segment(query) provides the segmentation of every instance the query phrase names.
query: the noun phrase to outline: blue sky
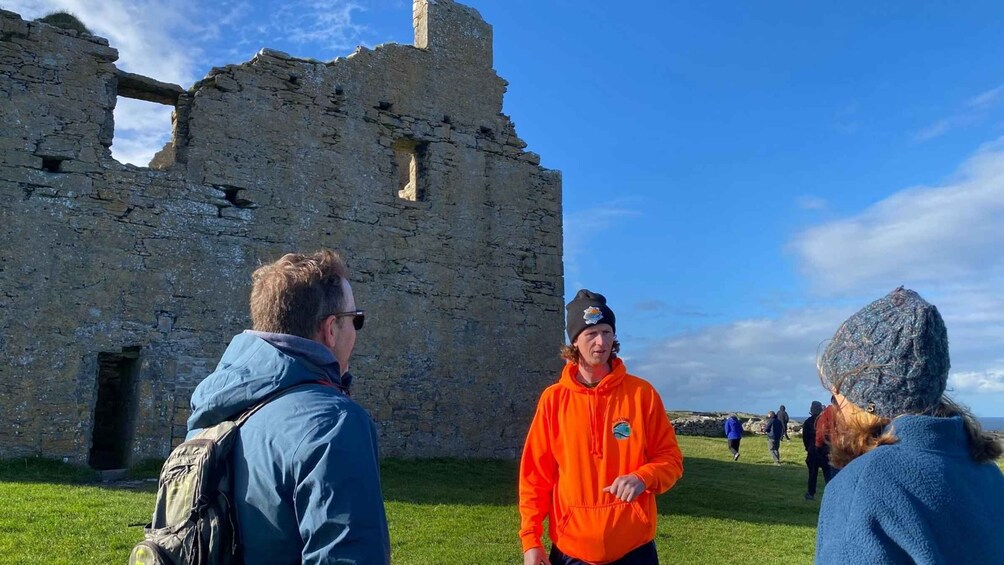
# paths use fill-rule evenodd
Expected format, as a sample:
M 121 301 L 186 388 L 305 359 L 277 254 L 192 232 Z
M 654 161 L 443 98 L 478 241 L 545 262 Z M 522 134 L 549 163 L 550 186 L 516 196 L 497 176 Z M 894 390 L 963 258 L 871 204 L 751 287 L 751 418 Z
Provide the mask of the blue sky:
M 531 150 L 541 154 L 543 165 L 564 172 L 566 296 L 584 286 L 607 295 L 618 316 L 618 332 L 629 369 L 657 384 L 669 408 L 765 412 L 784 402 L 792 414 L 804 414 L 811 399 L 827 400 L 815 374 L 816 349 L 850 313 L 901 284 L 916 289 L 941 310 L 949 329 L 953 360 L 950 393 L 982 416 L 1004 416 L 1004 79 L 1004 8 L 997 2 L 741 2 L 469 0 L 494 27 L 496 69 L 510 84 L 504 107 Z M 410 0 L 225 1 L 213 4 L 192 1 L 0 0 L 0 5 L 31 19 L 57 8 L 69 9 L 119 50 L 121 68 L 187 87 L 215 66 L 246 61 L 262 46 L 324 61 L 349 54 L 357 44 L 412 43 Z M 117 111 L 116 158 L 143 164 L 167 139 L 171 118 L 160 108 L 126 100 Z

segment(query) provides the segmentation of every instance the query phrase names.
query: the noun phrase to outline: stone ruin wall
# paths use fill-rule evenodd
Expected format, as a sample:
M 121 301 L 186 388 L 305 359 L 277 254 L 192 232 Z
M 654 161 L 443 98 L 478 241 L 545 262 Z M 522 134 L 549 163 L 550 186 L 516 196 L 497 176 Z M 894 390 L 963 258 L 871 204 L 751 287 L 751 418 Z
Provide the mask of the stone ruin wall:
M 416 46 L 388 44 L 330 62 L 299 59 L 264 49 L 249 62 L 215 69 L 188 91 L 116 69 L 117 52 L 102 39 L 23 20 L 15 13 L 0 11 L 0 359 L 0 458 L 42 455 L 87 464 L 93 440 L 103 433 L 95 424 L 100 372 L 123 366 L 124 400 L 97 410 L 118 418 L 127 464 L 163 456 L 183 437 L 192 389 L 214 368 L 231 336 L 247 328 L 250 273 L 258 265 L 293 250 L 338 249 L 347 257 L 358 305 L 368 313 L 354 353 L 355 397 L 377 420 L 384 456 L 514 457 L 519 451 L 540 390 L 554 379 L 563 325 L 561 174 L 541 167 L 501 110 L 506 83 L 492 70 L 492 30 L 473 9 L 445 0 L 415 0 Z M 109 154 L 114 135 L 113 110 L 120 95 L 174 105 L 174 138 L 148 168 L 119 164 Z

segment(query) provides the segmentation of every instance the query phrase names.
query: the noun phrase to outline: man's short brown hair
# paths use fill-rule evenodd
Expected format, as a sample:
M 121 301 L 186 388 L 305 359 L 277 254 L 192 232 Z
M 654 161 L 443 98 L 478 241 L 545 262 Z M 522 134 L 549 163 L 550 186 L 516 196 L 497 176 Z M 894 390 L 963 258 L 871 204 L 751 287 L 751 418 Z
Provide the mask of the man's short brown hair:
M 250 300 L 252 327 L 257 331 L 287 334 L 313 339 L 320 324 L 328 315 L 341 311 L 344 306 L 342 280 L 347 278 L 347 268 L 342 258 L 335 251 L 321 250 L 311 255 L 288 253 L 273 263 L 261 266 L 252 273 L 253 286 Z

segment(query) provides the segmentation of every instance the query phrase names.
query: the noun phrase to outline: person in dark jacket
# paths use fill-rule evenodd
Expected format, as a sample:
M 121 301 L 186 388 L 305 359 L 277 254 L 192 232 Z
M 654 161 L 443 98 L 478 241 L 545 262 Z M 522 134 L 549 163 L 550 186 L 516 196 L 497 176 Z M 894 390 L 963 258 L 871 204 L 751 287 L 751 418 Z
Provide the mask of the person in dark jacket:
M 740 456 L 740 445 L 743 434 L 743 429 L 741 424 L 735 414 L 730 414 L 727 418 L 724 425 L 726 437 L 728 442 L 729 449 L 733 456 L 733 460 L 737 461 Z
M 781 438 L 783 434 L 781 423 L 774 411 L 769 411 L 767 423 L 763 426 L 768 438 L 768 444 L 769 450 L 774 461 L 775 465 L 780 465 L 779 446 Z
M 950 367 L 947 331 L 939 311 L 913 291 L 900 287 L 854 314 L 840 326 L 818 362 L 822 382 L 837 398 L 836 426 L 831 439 L 830 463 L 844 469 L 827 485 L 818 517 L 815 564 L 898 563 L 943 564 L 952 563 L 1001 563 L 1004 552 L 1004 475 L 994 462 L 1004 450 L 996 438 L 984 433 L 971 413 L 944 396 Z
M 810 406 L 810 416 L 804 421 L 802 429 L 802 439 L 806 454 L 805 462 L 808 469 L 808 477 L 807 490 L 804 496 L 805 500 L 813 500 L 816 492 L 819 471 L 829 464 L 826 461 L 827 453 L 817 448 L 815 444 L 815 433 L 816 421 L 823 409 L 822 404 L 818 401 L 813 401 Z M 829 473 L 824 473 L 824 482 L 829 483 Z
M 777 415 L 778 419 L 782 425 L 784 439 L 791 440 L 788 431 L 788 426 L 790 419 L 788 414 L 784 405 L 780 405 Z
M 263 406 L 245 422 L 233 449 L 234 505 L 246 565 L 281 565 L 335 563 L 387 564 L 391 561 L 389 537 L 381 490 L 376 427 L 367 412 L 347 395 L 351 377 L 347 370 L 357 331 L 363 328 L 364 312 L 357 309 L 344 262 L 335 252 L 321 251 L 311 255 L 288 254 L 252 274 L 251 313 L 253 329 L 234 336 L 215 371 L 198 385 L 191 399 L 193 413 L 188 422 L 190 438 L 202 428 L 233 419 L 264 398 L 296 386 Z

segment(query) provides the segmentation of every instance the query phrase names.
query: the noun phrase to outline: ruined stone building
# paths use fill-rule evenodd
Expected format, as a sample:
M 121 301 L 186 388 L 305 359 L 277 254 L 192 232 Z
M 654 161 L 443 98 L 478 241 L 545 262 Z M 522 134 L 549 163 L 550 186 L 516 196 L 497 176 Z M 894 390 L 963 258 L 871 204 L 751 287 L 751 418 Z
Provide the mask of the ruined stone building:
M 415 46 L 388 44 L 329 62 L 299 59 L 264 49 L 248 62 L 216 69 L 188 90 L 116 69 L 117 51 L 103 39 L 24 20 L 15 13 L 0 13 L 0 458 L 42 455 L 110 469 L 165 455 L 184 435 L 191 391 L 214 367 L 230 338 L 247 327 L 250 274 L 257 265 L 292 250 L 339 249 L 348 259 L 357 302 L 368 314 L 354 353 L 355 397 L 377 420 L 384 455 L 512 457 L 518 453 L 539 392 L 554 377 L 563 324 L 561 174 L 542 168 L 501 111 L 506 82 L 492 69 L 492 28 L 472 9 L 448 0 L 415 0 Z M 174 106 L 173 140 L 147 168 L 123 164 L 112 159 L 113 109 L 121 96 Z

